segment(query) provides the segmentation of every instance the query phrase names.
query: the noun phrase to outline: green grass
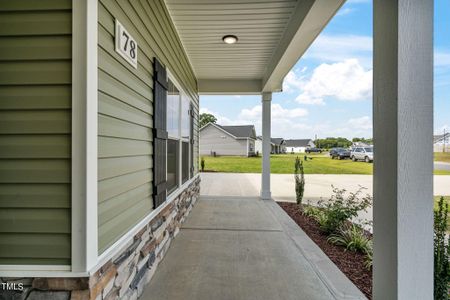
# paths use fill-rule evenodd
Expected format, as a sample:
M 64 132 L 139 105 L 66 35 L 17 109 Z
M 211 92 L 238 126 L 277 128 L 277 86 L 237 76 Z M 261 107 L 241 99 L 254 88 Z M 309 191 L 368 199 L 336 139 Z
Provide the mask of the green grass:
M 436 161 L 445 162 L 449 162 L 450 164 L 450 153 L 446 152 L 445 153 L 441 152 L 435 152 L 434 155 L 434 160 Z
M 450 171 L 446 170 L 434 170 L 434 175 L 450 175 Z
M 320 154 L 308 154 L 308 157 L 312 157 L 312 160 L 304 161 L 304 168 L 305 174 L 363 174 L 370 175 L 373 171 L 373 163 L 353 162 L 349 159 L 345 160 L 332 160 L 328 155 Z M 261 173 L 261 157 L 247 157 L 225 156 L 216 157 L 204 156 L 205 162 L 205 170 L 219 172 L 242 173 Z M 281 154 L 279 155 L 271 155 L 271 173 L 276 174 L 293 174 L 294 170 L 295 159 L 298 155 L 303 161 L 305 155 L 289 154 Z M 450 171 L 440 171 L 435 171 L 435 175 L 449 175 Z
M 327 156 L 312 154 L 307 156 L 312 158 L 312 160 L 303 161 L 305 174 L 372 174 L 373 165 L 369 163 L 359 162 L 353 162 L 350 160 L 333 160 Z M 205 156 L 205 170 L 220 172 L 253 173 L 261 173 L 261 157 L 243 157 L 227 156 L 213 157 Z M 275 174 L 293 174 L 296 155 L 290 154 L 284 154 L 280 155 L 271 155 L 271 172 Z M 299 156 L 303 159 L 305 154 Z

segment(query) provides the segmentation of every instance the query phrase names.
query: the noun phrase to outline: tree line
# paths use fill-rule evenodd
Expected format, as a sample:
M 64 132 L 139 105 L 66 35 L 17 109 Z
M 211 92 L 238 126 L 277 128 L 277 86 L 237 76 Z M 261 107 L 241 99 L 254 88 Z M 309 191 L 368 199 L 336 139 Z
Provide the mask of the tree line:
M 351 146 L 353 142 L 361 142 L 370 145 L 374 144 L 373 143 L 373 139 L 369 138 L 368 139 L 361 137 L 363 138 L 354 138 L 351 140 L 348 139 L 343 137 L 328 137 L 324 139 L 316 139 L 314 142 L 316 146 L 316 147 L 321 148 L 329 149 L 338 147 L 343 148 L 347 148 Z

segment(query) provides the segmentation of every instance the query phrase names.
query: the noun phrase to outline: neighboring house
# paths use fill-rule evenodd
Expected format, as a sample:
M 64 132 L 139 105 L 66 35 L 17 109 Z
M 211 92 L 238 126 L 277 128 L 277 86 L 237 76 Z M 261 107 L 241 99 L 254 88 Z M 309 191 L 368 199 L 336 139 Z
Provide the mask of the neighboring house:
M 434 152 L 441 152 L 445 151 L 446 152 L 450 152 L 450 134 L 448 131 L 447 133 L 439 135 L 434 135 L 434 143 L 433 148 Z
M 280 138 L 271 138 L 271 154 L 277 154 L 284 153 L 286 152 L 285 143 L 284 139 Z M 257 155 L 258 154 L 262 154 L 262 136 L 258 136 L 255 142 L 255 147 Z
M 200 155 L 219 155 L 242 156 L 254 156 L 256 153 L 255 143 L 257 139 L 254 125 L 223 126 L 213 123 L 209 123 L 200 129 Z
M 260 155 L 262 154 L 262 136 L 257 136 L 256 140 L 255 141 L 255 154 Z M 271 142 L 271 147 L 273 147 L 272 144 Z
M 286 151 L 286 149 L 285 140 L 282 138 L 271 138 L 271 142 L 273 146 L 272 151 L 272 153 L 278 154 L 287 152 Z
M 292 139 L 288 140 L 285 140 L 286 153 L 303 153 L 305 152 L 307 148 L 312 148 L 316 147 L 312 139 Z

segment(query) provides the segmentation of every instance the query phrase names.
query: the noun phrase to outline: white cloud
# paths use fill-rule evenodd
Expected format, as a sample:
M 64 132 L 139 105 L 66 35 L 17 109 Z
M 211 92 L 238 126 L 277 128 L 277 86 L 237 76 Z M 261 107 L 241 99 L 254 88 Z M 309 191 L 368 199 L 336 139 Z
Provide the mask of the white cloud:
M 305 118 L 308 114 L 308 110 L 301 108 L 293 108 L 291 109 L 285 108 L 279 104 L 275 103 L 272 106 L 271 116 L 272 122 L 272 136 L 285 138 L 290 137 L 292 138 L 302 136 L 311 137 L 311 126 L 305 123 Z M 200 113 L 210 113 L 216 116 L 218 125 L 245 125 L 250 124 L 255 125 L 255 127 L 257 134 L 261 134 L 262 130 L 262 109 L 261 105 L 257 105 L 250 108 L 245 108 L 241 110 L 236 119 L 230 119 L 218 113 L 205 108 L 200 108 Z
M 359 35 L 329 35 L 323 34 L 318 36 L 318 37 L 304 55 L 304 59 L 310 58 L 325 62 L 337 62 L 352 58 L 356 58 L 365 66 L 370 68 L 372 65 L 373 39 L 369 36 Z
M 221 125 L 232 125 L 235 123 L 230 119 L 228 118 L 223 116 L 219 113 L 212 111 L 207 108 L 200 108 L 200 114 L 205 113 L 211 114 L 215 116 L 217 119 L 217 123 Z
M 446 133 L 450 132 L 450 125 L 446 124 L 441 126 L 440 127 L 435 129 L 435 134 L 438 135 L 442 135 L 444 133 L 444 129 Z
M 280 104 L 272 104 L 271 116 L 273 120 L 282 119 L 293 119 L 307 116 L 308 112 L 306 109 L 302 108 L 287 109 L 283 108 Z M 248 109 L 243 109 L 238 117 L 241 119 L 247 119 L 253 121 L 260 121 L 262 117 L 262 109 L 261 105 L 257 105 L 252 108 Z
M 348 120 L 348 125 L 352 128 L 359 130 L 364 129 L 362 130 L 367 130 L 372 129 L 372 121 L 370 117 L 368 116 L 365 116 L 357 118 L 352 118 Z
M 354 8 L 341 8 L 336 15 L 337 16 L 342 16 L 347 15 L 357 10 L 353 9 Z
M 372 94 L 372 70 L 365 70 L 356 59 L 349 59 L 342 62 L 330 64 L 322 64 L 318 66 L 308 80 L 299 84 L 302 92 L 295 100 L 302 104 L 325 104 L 325 97 L 333 97 L 342 101 L 354 101 L 370 99 Z
M 440 51 L 435 51 L 434 56 L 434 66 L 439 67 L 446 67 L 450 66 L 450 52 Z
M 343 136 L 348 138 L 359 137 L 372 137 L 371 118 L 366 116 L 352 118 L 345 122 L 339 123 L 337 127 L 335 123 L 330 121 L 320 122 L 312 122 L 307 119 L 309 113 L 306 109 L 298 108 L 288 109 L 275 102 L 272 106 L 272 116 L 271 129 L 273 137 L 281 137 L 286 139 L 293 138 L 314 138 L 316 134 L 321 138 L 332 136 Z M 257 134 L 260 135 L 262 127 L 262 110 L 261 105 L 256 105 L 252 107 L 242 109 L 235 119 L 226 117 L 206 108 L 201 108 L 200 112 L 213 113 L 218 119 L 218 124 L 225 125 L 244 125 L 251 124 L 255 125 Z
M 347 0 L 347 4 L 355 4 L 366 3 L 370 3 L 373 1 L 371 0 Z
M 297 75 L 296 72 L 292 71 L 287 72 L 289 73 L 285 76 L 283 83 L 283 92 L 292 92 L 297 90 L 301 88 L 302 84 L 302 77 Z

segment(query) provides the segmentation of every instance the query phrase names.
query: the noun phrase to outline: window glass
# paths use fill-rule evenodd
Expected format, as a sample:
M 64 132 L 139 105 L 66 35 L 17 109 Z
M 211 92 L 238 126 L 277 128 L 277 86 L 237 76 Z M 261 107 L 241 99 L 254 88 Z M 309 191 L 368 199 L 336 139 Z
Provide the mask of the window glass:
M 169 136 L 180 138 L 179 126 L 180 122 L 179 118 L 180 108 L 180 93 L 173 83 L 169 80 L 168 86 L 167 107 L 167 129 Z
M 183 184 L 185 182 L 189 179 L 189 143 L 187 142 L 182 142 L 182 180 Z
M 177 140 L 168 139 L 167 142 L 167 191 L 169 195 L 172 192 L 178 187 L 179 177 L 179 151 L 178 153 L 179 145 L 179 141 Z
M 369 148 L 364 148 L 366 152 L 373 152 L 373 149 L 368 147 Z
M 187 139 L 189 138 L 190 134 L 190 117 L 189 112 L 190 106 L 190 102 L 188 97 L 183 95 L 182 97 L 181 104 L 181 134 L 182 138 Z

